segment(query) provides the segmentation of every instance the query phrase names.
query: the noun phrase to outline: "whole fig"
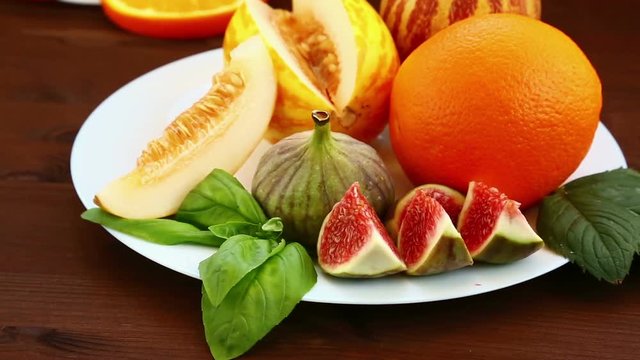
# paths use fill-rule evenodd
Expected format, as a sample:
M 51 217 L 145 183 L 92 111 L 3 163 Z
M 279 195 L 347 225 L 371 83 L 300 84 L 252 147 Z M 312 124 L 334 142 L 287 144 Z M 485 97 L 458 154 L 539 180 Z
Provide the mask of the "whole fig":
M 284 224 L 284 238 L 297 241 L 311 248 L 315 248 L 322 223 L 334 204 L 338 202 L 349 187 L 356 181 L 360 183 L 364 194 L 375 209 L 378 216 L 382 217 L 394 201 L 394 190 L 391 178 L 382 160 L 372 147 L 345 134 L 330 132 L 330 115 L 327 111 L 312 111 L 312 118 L 316 124 L 314 130 L 300 132 L 287 137 L 275 144 L 264 154 L 259 163 L 253 179 L 252 193 L 269 217 L 281 217 Z

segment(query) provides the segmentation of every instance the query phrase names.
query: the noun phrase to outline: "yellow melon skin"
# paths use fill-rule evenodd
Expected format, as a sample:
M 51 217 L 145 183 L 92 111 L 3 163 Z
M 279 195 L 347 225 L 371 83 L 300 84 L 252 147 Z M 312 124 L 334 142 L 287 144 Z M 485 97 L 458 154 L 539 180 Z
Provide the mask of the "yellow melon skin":
M 355 115 L 355 120 L 353 125 L 349 127 L 342 122 L 335 130 L 347 133 L 363 141 L 369 141 L 376 137 L 384 128 L 388 120 L 389 102 L 392 83 L 400 63 L 398 54 L 393 39 L 381 18 L 368 2 L 360 0 L 344 0 L 343 2 L 348 14 L 354 30 L 358 53 L 358 70 L 354 94 L 347 107 L 346 111 Z
M 405 58 L 417 47 L 431 36 L 455 22 L 471 16 L 493 13 L 513 13 L 525 15 L 533 18 L 540 19 L 541 13 L 541 0 L 412 0 L 380 0 L 380 13 L 391 32 L 394 39 L 401 58 Z
M 353 51 L 356 55 L 355 74 L 350 75 L 354 83 L 348 99 L 341 104 L 332 101 L 321 91 L 302 73 L 298 71 L 281 46 L 276 45 L 274 39 L 275 29 L 267 30 L 257 17 L 255 5 L 256 0 L 247 0 L 235 13 L 226 31 L 223 46 L 225 54 L 229 53 L 236 45 L 249 36 L 260 34 L 270 51 L 278 82 L 278 93 L 274 113 L 266 137 L 273 142 L 291 134 L 313 128 L 313 123 L 309 115 L 312 110 L 319 109 L 334 112 L 332 130 L 345 133 L 366 142 L 373 140 L 384 128 L 388 119 L 389 96 L 393 79 L 399 67 L 399 58 L 392 38 L 386 26 L 374 8 L 366 0 L 299 0 L 293 2 L 293 14 L 311 15 L 326 28 L 336 26 L 333 18 L 325 16 L 321 17 L 317 16 L 318 8 L 338 8 L 346 15 L 345 31 L 339 31 L 341 37 L 347 37 L 354 47 Z M 332 40 L 343 41 L 329 36 Z
M 215 76 L 212 87 L 205 96 L 177 117 L 165 130 L 163 136 L 149 143 L 131 172 L 108 183 L 95 197 L 94 202 L 103 209 L 115 215 L 132 219 L 161 218 L 175 213 L 188 193 L 214 169 L 219 168 L 233 174 L 239 169 L 262 139 L 267 129 L 275 103 L 276 81 L 271 60 L 263 43 L 257 36 L 240 44 L 231 54 L 231 60 L 224 70 Z

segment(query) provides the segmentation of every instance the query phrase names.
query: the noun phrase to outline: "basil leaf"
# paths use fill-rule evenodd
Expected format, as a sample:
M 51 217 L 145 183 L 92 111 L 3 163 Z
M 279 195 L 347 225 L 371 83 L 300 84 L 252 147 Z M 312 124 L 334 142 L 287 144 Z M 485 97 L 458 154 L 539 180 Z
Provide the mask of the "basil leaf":
M 231 359 L 241 355 L 247 351 L 288 315 L 302 298 L 316 283 L 317 277 L 312 260 L 301 245 L 294 243 L 286 245 L 284 249 L 271 257 L 260 266 L 249 273 L 232 289 L 218 306 L 214 306 L 205 287 L 203 287 L 202 303 L 203 319 L 206 337 L 212 354 L 217 360 Z
M 92 208 L 82 213 L 81 218 L 91 222 L 103 225 L 108 228 L 128 234 L 150 242 L 165 245 L 173 245 L 185 243 L 190 243 L 218 247 L 226 240 L 216 236 L 209 231 L 199 229 L 192 225 L 168 219 L 147 219 L 143 220 L 133 219 L 127 219 L 116 216 L 97 208 Z
M 215 169 L 187 195 L 176 214 L 176 220 L 192 224 L 201 229 L 206 229 L 210 226 L 226 223 L 230 221 L 237 221 L 262 224 L 268 220 L 259 205 L 253 197 L 235 177 L 220 169 Z
M 258 234 L 262 232 L 260 224 L 256 224 L 240 221 L 231 221 L 221 224 L 214 225 L 209 227 L 209 229 L 212 233 L 218 237 L 228 239 L 237 235 L 241 235 L 241 234 L 259 237 Z
M 242 234 L 249 235 L 262 239 L 269 239 L 276 240 L 280 238 L 283 230 L 283 224 L 280 218 L 272 218 L 262 225 L 239 221 L 230 221 L 226 223 L 210 226 L 209 229 L 213 234 L 219 237 L 227 239 L 236 235 Z
M 279 237 L 280 234 L 281 236 L 284 226 L 281 218 L 277 217 L 276 217 L 269 219 L 267 222 L 262 225 L 261 229 L 266 232 L 277 233 Z
M 549 248 L 577 264 L 597 278 L 613 283 L 620 283 L 628 273 L 635 253 L 640 249 L 640 216 L 634 210 L 636 204 L 640 204 L 640 179 L 635 172 L 626 172 L 614 171 L 571 182 L 544 199 L 540 207 L 537 223 L 537 230 Z
M 245 276 L 252 270 L 264 263 L 269 257 L 278 252 L 284 247 L 284 240 L 279 246 L 275 241 L 258 239 L 254 237 L 246 235 L 237 235 L 230 238 L 210 257 L 201 262 L 199 266 L 200 277 L 213 305 L 217 307 L 229 291 L 234 286 Z

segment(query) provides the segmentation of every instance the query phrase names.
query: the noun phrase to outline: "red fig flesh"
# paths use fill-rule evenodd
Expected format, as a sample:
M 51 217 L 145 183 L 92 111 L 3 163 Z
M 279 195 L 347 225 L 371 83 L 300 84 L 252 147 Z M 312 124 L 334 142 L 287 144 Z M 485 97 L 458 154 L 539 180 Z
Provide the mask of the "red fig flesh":
M 491 263 L 509 263 L 526 257 L 540 249 L 543 245 L 543 241 L 535 232 L 519 209 L 519 203 L 511 200 L 497 189 L 480 182 L 470 182 L 469 187 L 464 205 L 459 219 L 458 228 L 473 259 Z
M 457 224 L 458 218 L 462 208 L 465 198 L 462 194 L 455 190 L 442 185 L 432 184 L 426 184 L 417 187 L 409 192 L 397 202 L 393 217 L 386 224 L 387 229 L 392 237 L 396 239 L 401 224 L 406 212 L 407 205 L 419 190 L 424 191 L 429 196 L 436 200 L 444 209 L 450 218 L 453 224 Z
M 377 277 L 402 271 L 407 269 L 399 256 L 395 246 L 373 208 L 361 191 L 357 181 L 347 191 L 344 196 L 332 209 L 325 219 L 321 229 L 317 245 L 318 261 L 321 268 L 329 274 L 341 277 Z
M 435 274 L 471 265 L 473 262 L 464 242 L 443 206 L 424 189 L 418 189 L 407 205 L 403 209 L 403 220 L 398 235 L 399 252 L 407 267 L 407 273 L 411 275 L 422 275 Z

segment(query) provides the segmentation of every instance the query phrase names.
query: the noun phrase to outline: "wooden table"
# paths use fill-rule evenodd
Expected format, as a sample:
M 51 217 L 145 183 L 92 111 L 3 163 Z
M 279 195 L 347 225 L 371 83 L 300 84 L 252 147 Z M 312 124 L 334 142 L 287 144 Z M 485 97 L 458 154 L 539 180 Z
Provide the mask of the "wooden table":
M 104 98 L 135 77 L 170 61 L 220 46 L 221 38 L 189 41 L 166 41 L 135 36 L 115 28 L 97 8 L 49 2 L 3 1 L 0 6 L 0 217 L 0 359 L 98 358 L 111 359 L 209 359 L 210 355 L 204 339 L 200 314 L 200 283 L 163 267 L 131 251 L 98 226 L 79 220 L 83 208 L 74 192 L 69 173 L 69 156 L 74 138 L 85 118 Z M 301 303 L 293 314 L 249 352 L 245 358 L 297 359 L 301 358 L 356 359 L 640 359 L 640 269 L 636 263 L 624 284 L 616 286 L 598 282 L 571 265 L 514 287 L 482 295 L 443 302 L 395 306 L 355 306 Z M 640 35 L 640 2 L 628 0 L 609 2 L 598 0 L 545 0 L 543 19 L 565 31 L 579 43 L 599 71 L 605 89 L 602 119 L 620 143 L 631 167 L 640 168 Z

